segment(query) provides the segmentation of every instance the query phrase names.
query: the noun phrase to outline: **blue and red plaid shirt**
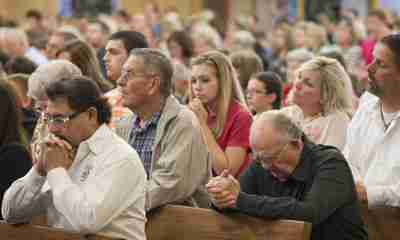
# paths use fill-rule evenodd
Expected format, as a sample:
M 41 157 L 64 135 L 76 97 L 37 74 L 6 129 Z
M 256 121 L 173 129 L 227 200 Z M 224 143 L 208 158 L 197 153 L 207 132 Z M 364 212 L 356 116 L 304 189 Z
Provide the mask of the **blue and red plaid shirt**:
M 153 115 L 149 121 L 148 120 L 142 128 L 140 125 L 140 119 L 138 116 L 135 121 L 133 128 L 130 134 L 129 143 L 137 152 L 142 161 L 144 167 L 149 179 L 150 173 L 152 160 L 153 148 L 154 141 L 156 136 L 157 128 L 158 123 L 161 116 L 161 111 Z

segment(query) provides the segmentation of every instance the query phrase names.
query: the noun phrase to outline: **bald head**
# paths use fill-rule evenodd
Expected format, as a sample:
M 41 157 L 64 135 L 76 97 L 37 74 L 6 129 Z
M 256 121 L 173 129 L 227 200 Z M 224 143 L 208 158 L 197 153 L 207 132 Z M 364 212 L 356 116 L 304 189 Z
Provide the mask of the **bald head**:
M 283 142 L 287 142 L 291 140 L 297 140 L 301 139 L 302 134 L 302 130 L 289 118 L 278 110 L 273 110 L 264 112 L 258 116 L 252 125 L 250 135 L 250 142 L 252 146 L 261 144 L 259 142 L 271 142 L 271 145 L 278 144 Z

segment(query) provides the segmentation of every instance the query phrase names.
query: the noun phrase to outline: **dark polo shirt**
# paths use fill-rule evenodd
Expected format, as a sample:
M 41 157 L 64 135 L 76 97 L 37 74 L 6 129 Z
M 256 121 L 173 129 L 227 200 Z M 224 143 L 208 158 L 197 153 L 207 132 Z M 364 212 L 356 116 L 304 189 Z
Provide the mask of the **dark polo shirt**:
M 237 200 L 237 210 L 252 216 L 306 221 L 312 223 L 312 240 L 349 239 L 368 239 L 362 219 L 355 189 L 355 184 L 349 166 L 341 153 L 334 147 L 313 144 L 304 138 L 304 147 L 299 164 L 287 181 L 281 182 L 271 175 L 270 171 L 266 170 L 258 163 L 254 161 L 240 179 L 241 191 Z

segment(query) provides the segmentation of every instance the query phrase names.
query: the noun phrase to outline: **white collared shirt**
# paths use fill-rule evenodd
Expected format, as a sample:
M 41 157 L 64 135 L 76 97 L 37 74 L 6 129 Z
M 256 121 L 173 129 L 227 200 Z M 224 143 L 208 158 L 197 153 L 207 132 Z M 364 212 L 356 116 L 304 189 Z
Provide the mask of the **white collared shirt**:
M 34 47 L 30 47 L 26 52 L 24 56 L 33 62 L 37 65 L 39 66 L 40 65 L 45 64 L 49 62 L 46 56 L 40 52 L 37 48 Z
M 348 128 L 346 145 L 344 150 L 344 154 L 349 163 L 356 182 L 361 181 L 366 187 L 369 206 L 387 205 L 388 206 L 400 206 L 400 149 L 399 145 L 400 141 L 400 112 L 396 115 L 386 131 L 381 115 L 380 108 L 380 100 L 376 97 L 366 92 L 367 96 L 363 96 L 363 101 L 360 101 L 360 105 Z
M 33 167 L 25 177 L 14 182 L 5 194 L 2 209 L 4 218 L 9 222 L 20 222 L 29 221 L 33 216 L 46 214 L 49 225 L 71 231 L 79 232 L 84 234 L 93 233 L 113 238 L 126 239 L 145 239 L 145 198 L 146 176 L 143 166 L 136 152 L 125 142 L 111 131 L 106 125 L 102 125 L 90 138 L 80 144 L 72 166 L 67 171 L 63 168 L 57 168 L 48 172 L 47 177 L 41 177 Z

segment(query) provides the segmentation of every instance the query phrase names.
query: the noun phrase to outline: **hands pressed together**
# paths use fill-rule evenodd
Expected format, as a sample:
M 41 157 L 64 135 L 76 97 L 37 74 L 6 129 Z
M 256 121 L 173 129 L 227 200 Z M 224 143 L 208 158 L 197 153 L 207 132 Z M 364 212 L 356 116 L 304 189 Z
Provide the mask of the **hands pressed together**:
M 355 188 L 356 186 L 356 190 L 359 201 L 363 203 L 368 203 L 368 198 L 366 189 L 365 185 L 361 182 L 357 182 Z
M 73 159 L 73 149 L 71 145 L 67 142 L 63 140 L 56 137 L 52 137 L 43 142 L 41 148 L 42 148 L 40 156 L 38 159 L 33 159 L 33 164 L 36 169 L 41 176 L 46 176 L 48 172 L 55 168 L 61 167 L 67 169 L 72 165 Z
M 208 113 L 202 102 L 197 98 L 196 98 L 189 102 L 188 107 L 194 112 L 198 119 L 201 124 L 207 124 Z
M 235 208 L 236 206 L 238 196 L 240 192 L 240 184 L 233 176 L 229 174 L 228 170 L 224 170 L 219 176 L 213 178 L 207 183 L 206 188 L 212 202 L 216 207 L 221 208 Z

